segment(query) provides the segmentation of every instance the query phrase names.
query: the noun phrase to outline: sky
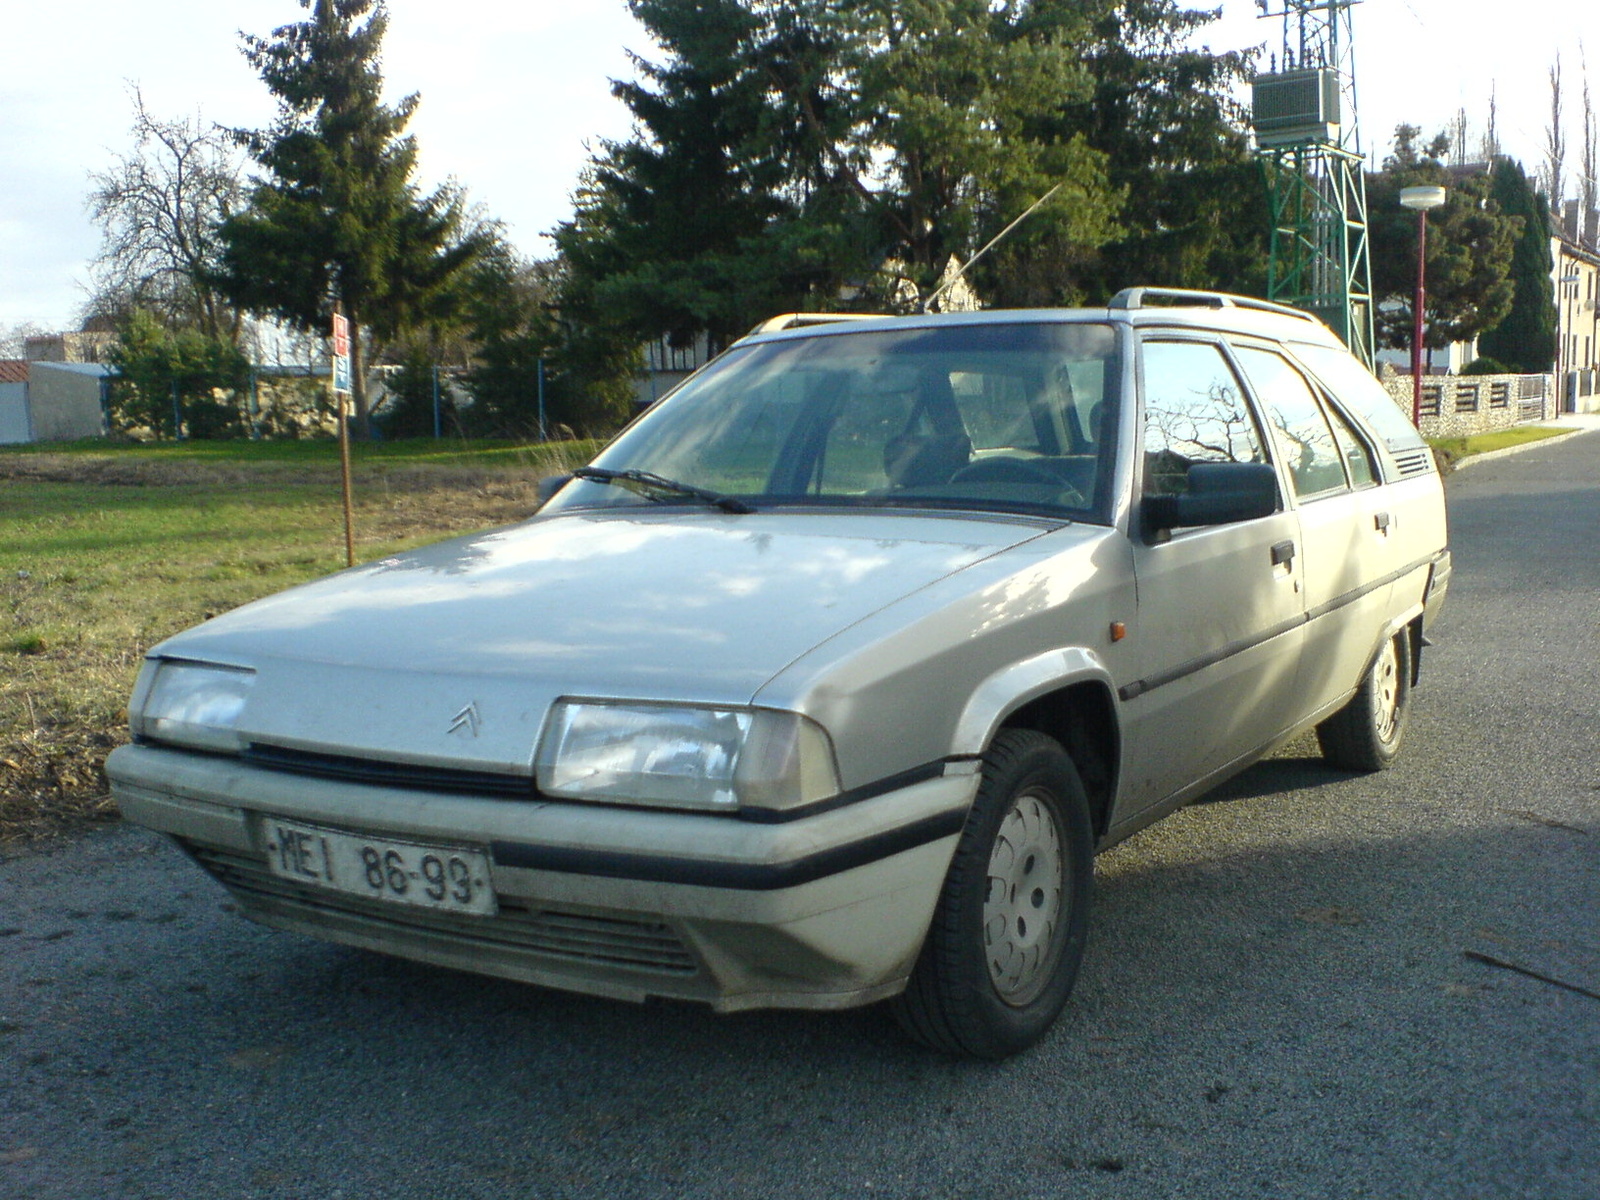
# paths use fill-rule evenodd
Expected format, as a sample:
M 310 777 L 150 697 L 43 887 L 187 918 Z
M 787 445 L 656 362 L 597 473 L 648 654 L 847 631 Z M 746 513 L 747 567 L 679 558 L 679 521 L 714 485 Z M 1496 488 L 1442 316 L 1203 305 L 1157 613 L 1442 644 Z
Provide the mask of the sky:
M 46 2 L 11 5 L 4 22 L 8 52 L 0 69 L 0 332 L 26 322 L 53 330 L 76 327 L 100 237 L 84 206 L 91 173 L 106 170 L 131 147 L 129 87 L 138 85 L 153 116 L 193 116 L 230 127 L 265 127 L 273 117 L 272 99 L 239 52 L 240 30 L 262 35 L 303 15 L 295 0 L 81 0 L 62 9 Z M 629 133 L 628 111 L 610 95 L 610 80 L 634 76 L 629 50 L 651 56 L 652 46 L 621 0 L 389 0 L 390 25 L 382 61 L 391 99 L 419 91 L 422 102 L 410 128 L 419 140 L 423 186 L 454 177 L 474 201 L 505 223 L 511 242 L 532 257 L 550 252 L 544 235 L 571 214 L 570 197 L 591 147 Z M 1550 105 L 1549 68 L 1562 54 L 1569 165 L 1576 164 L 1582 79 L 1581 42 L 1591 40 L 1600 77 L 1600 11 L 1588 0 L 1524 0 L 1512 6 L 1477 0 L 1366 0 L 1354 10 L 1356 81 L 1364 148 L 1381 156 L 1402 120 L 1438 132 L 1465 107 L 1474 146 L 1483 132 L 1494 88 L 1501 145 L 1533 172 L 1543 160 Z M 1257 19 L 1257 0 L 1182 0 L 1186 7 L 1221 7 L 1224 16 L 1198 39 L 1219 50 L 1280 42 L 1281 21 Z

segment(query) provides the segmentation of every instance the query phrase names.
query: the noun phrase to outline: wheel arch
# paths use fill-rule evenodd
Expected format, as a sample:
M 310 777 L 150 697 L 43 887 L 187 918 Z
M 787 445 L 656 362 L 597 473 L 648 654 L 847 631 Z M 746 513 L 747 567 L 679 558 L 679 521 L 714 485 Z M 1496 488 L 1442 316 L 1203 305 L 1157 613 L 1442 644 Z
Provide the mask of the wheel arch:
M 980 756 L 1003 728 L 1024 728 L 1046 734 L 1060 743 L 1072 760 L 1087 793 L 1096 838 L 1103 836 L 1109 826 L 1121 770 L 1122 740 L 1114 687 L 1108 671 L 1092 652 L 1079 648 L 1052 651 L 1010 666 L 990 677 L 973 693 L 958 725 L 953 754 Z
M 1385 625 L 1376 639 L 1364 663 L 1361 675 L 1362 679 L 1372 669 L 1389 641 L 1398 636 L 1405 635 L 1410 653 L 1410 666 L 1408 683 L 1413 687 L 1420 681 L 1422 650 L 1425 644 L 1423 633 L 1424 612 L 1421 603 L 1412 606 Z

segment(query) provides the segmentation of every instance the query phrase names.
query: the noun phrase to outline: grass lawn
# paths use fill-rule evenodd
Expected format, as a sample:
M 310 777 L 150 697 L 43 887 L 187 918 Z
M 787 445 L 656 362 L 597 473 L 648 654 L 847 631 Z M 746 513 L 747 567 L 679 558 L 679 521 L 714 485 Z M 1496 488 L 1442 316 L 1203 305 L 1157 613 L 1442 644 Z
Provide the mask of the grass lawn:
M 107 752 L 126 737 L 125 702 L 143 654 L 154 643 L 223 610 L 345 566 L 337 448 L 329 443 L 186 444 L 172 447 L 118 447 L 96 442 L 0 450 L 0 839 L 48 833 L 81 821 L 114 817 L 101 766 Z M 537 479 L 588 459 L 593 442 L 531 447 L 426 442 L 357 447 L 355 455 L 356 555 L 362 562 L 452 535 L 519 520 L 535 511 Z
M 1429 443 L 1450 466 L 1471 456 L 1530 443 L 1564 434 L 1567 430 L 1546 426 L 1519 426 L 1513 428 L 1466 437 L 1442 438 L 1429 439 Z

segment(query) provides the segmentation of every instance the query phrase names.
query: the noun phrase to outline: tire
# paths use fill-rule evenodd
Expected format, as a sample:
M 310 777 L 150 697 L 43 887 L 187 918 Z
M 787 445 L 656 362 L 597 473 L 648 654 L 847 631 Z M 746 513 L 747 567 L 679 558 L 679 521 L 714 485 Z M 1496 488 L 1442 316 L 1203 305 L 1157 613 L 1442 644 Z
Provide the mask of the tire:
M 985 756 L 981 784 L 957 848 L 935 914 L 906 991 L 890 1003 L 896 1019 L 911 1037 L 937 1050 L 963 1057 L 998 1059 L 1018 1053 L 1038 1040 L 1054 1022 L 1072 989 L 1083 956 L 1093 875 L 1093 835 L 1086 795 L 1072 761 L 1055 740 L 1030 730 L 1003 730 Z
M 1332 766 L 1352 771 L 1375 772 L 1391 767 L 1400 753 L 1410 712 L 1411 652 L 1409 632 L 1402 630 L 1389 639 L 1347 705 L 1317 727 L 1318 741 L 1325 760 Z

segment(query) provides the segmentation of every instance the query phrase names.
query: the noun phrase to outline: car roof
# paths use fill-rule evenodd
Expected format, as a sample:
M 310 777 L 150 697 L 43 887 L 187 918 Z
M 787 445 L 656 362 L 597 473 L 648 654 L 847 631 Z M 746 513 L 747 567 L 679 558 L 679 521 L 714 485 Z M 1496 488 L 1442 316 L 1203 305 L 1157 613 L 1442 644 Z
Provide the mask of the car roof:
M 894 316 L 877 314 L 789 313 L 762 322 L 737 344 L 860 333 L 872 329 L 903 329 L 1000 324 L 1088 322 L 1187 328 L 1248 334 L 1274 339 L 1340 347 L 1344 345 L 1320 319 L 1306 311 L 1251 297 L 1181 289 L 1131 288 L 1118 293 L 1106 307 L 1014 309 Z

